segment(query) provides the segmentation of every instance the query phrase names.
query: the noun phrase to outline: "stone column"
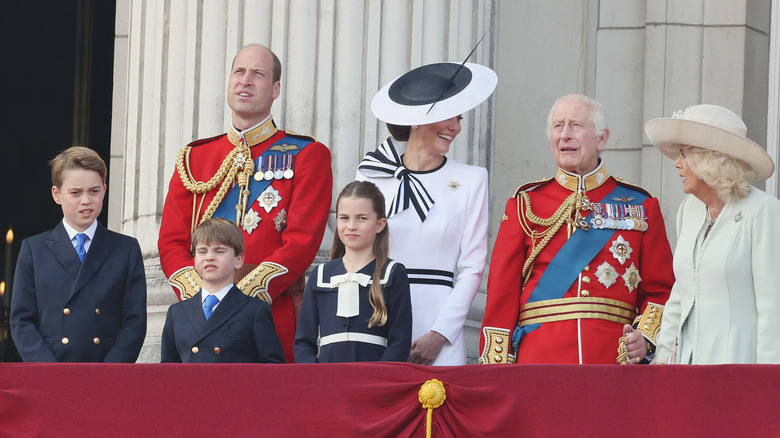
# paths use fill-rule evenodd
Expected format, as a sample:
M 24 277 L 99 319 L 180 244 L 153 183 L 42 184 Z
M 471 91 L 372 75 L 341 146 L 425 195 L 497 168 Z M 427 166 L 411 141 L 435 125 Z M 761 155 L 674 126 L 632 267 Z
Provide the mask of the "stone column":
M 669 117 L 675 111 L 702 103 L 716 104 L 729 108 L 743 118 L 747 126 L 748 137 L 765 147 L 766 142 L 769 48 L 769 1 L 734 1 L 706 0 L 696 2 L 669 2 L 662 0 L 647 0 L 647 15 L 644 102 L 644 121 L 657 117 Z M 684 196 L 678 174 L 671 160 L 660 155 L 645 136 L 642 166 L 642 181 L 661 201 L 661 207 L 667 222 L 667 232 L 672 243 L 676 242 L 674 220 L 679 205 Z
M 767 133 L 767 141 L 766 146 L 768 152 L 773 159 L 777 168 L 780 157 L 780 0 L 772 0 L 771 9 L 770 46 L 768 82 Z M 780 195 L 780 180 L 777 169 L 775 173 L 767 180 L 766 185 L 767 192 L 775 196 Z

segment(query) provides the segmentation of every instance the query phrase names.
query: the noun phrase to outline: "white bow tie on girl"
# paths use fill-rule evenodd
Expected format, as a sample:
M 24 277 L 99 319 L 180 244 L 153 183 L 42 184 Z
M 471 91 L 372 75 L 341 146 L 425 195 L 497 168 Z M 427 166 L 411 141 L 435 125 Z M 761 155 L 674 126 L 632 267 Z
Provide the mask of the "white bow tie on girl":
M 359 286 L 366 287 L 371 281 L 371 277 L 365 274 L 357 273 L 347 273 L 345 274 L 331 277 L 330 285 L 338 286 L 337 316 L 350 318 L 359 314 Z

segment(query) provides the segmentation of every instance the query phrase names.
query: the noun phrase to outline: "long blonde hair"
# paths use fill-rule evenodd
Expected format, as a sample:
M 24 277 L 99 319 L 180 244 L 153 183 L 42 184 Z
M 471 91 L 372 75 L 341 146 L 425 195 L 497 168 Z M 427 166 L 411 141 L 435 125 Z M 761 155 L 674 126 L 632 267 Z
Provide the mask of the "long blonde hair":
M 388 260 L 389 244 L 389 228 L 387 224 L 376 236 L 373 245 L 373 253 L 375 260 L 375 267 L 369 294 L 369 299 L 374 311 L 368 322 L 368 327 L 383 326 L 387 321 L 388 316 L 382 287 L 380 282 L 384 268 Z M 351 197 L 369 199 L 378 219 L 386 219 L 384 197 L 375 184 L 367 181 L 353 181 L 342 190 L 337 199 L 337 216 L 339 204 L 342 198 Z M 336 232 L 335 234 L 331 254 L 331 259 L 343 257 L 346 251 L 345 246 Z

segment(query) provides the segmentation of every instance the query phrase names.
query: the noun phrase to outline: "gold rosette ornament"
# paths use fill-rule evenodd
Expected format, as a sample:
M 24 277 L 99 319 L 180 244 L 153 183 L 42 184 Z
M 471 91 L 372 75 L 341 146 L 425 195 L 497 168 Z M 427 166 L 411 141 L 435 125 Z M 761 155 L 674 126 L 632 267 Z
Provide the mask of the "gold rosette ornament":
M 432 417 L 433 409 L 440 407 L 446 399 L 446 392 L 443 383 L 436 379 L 432 379 L 425 382 L 421 387 L 418 394 L 419 400 L 423 408 L 428 410 L 427 411 L 426 437 L 429 438 L 432 436 Z

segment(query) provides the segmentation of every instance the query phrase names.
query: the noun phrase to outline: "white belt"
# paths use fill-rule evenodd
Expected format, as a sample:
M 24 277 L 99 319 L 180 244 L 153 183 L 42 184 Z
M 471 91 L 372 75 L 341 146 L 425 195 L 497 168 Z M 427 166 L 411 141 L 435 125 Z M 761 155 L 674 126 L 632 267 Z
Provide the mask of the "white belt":
M 344 332 L 325 336 L 320 338 L 320 346 L 324 346 L 332 343 L 354 341 L 378 345 L 385 347 L 387 346 L 387 339 L 383 337 L 379 336 L 356 332 Z

